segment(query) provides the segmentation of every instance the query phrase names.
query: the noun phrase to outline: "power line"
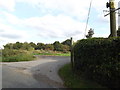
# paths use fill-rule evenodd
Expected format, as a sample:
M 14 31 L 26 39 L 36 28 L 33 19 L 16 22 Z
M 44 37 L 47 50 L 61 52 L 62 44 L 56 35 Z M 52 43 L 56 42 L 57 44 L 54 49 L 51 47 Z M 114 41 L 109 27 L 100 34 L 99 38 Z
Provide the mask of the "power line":
M 116 9 L 110 12 L 114 12 L 120 9 L 120 7 Z M 104 17 L 110 14 L 109 12 L 108 14 L 104 15 Z
M 86 24 L 85 30 L 84 39 L 86 36 L 86 32 L 88 24 L 89 18 L 90 13 L 92 4 L 92 0 L 90 2 L 90 6 L 89 7 L 87 19 Z

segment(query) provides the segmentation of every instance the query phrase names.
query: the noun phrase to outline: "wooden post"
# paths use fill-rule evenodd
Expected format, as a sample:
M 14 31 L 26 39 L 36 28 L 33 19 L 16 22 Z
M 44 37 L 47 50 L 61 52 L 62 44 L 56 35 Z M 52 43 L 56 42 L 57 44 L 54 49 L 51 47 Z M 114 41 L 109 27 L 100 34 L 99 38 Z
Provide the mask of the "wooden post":
M 111 37 L 117 37 L 116 28 L 116 14 L 115 16 L 116 12 L 114 12 L 115 9 L 114 0 L 111 0 L 109 1 L 110 5 L 110 25 L 111 33 Z
M 73 56 L 74 58 L 73 53 L 73 40 L 71 36 L 71 66 L 73 71 L 74 65 L 74 63 Z
M 116 12 L 114 11 L 116 11 L 115 7 L 115 3 L 113 2 L 116 0 L 109 0 L 109 4 L 108 1 L 106 5 L 108 9 L 109 6 L 109 8 L 110 14 L 110 36 L 108 37 L 117 37 L 116 26 Z M 104 16 L 106 16 L 109 15 L 108 13 L 107 15 Z

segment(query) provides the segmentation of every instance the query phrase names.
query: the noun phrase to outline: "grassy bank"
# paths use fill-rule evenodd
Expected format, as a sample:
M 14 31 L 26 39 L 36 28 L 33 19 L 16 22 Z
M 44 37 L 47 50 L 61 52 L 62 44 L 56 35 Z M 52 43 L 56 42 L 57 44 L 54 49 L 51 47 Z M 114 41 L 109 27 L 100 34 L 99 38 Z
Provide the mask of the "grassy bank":
M 59 71 L 59 74 L 62 79 L 63 79 L 64 83 L 65 86 L 69 88 L 105 88 L 100 85 L 90 80 L 88 80 L 82 77 L 83 76 L 78 76 L 77 74 L 73 74 L 73 72 L 72 72 L 70 64 L 66 64 L 66 65 L 62 67 Z
M 70 53 L 34 53 L 34 55 L 44 55 L 57 56 L 70 56 Z
M 14 62 L 25 61 L 29 61 L 34 59 L 35 58 L 32 53 L 32 52 L 24 50 L 18 50 L 8 49 L 4 49 L 2 52 L 2 56 L 0 61 L 5 62 Z
M 0 63 L 2 61 L 2 57 L 0 57 Z
M 56 51 L 44 50 L 34 50 L 33 53 L 33 55 L 44 55 L 57 56 L 70 56 L 70 52 L 65 53 Z
M 18 55 L 7 57 L 3 57 L 1 61 L 4 62 L 13 62 L 26 61 L 30 61 L 36 58 L 32 55 L 26 55 L 20 54 L 22 55 Z

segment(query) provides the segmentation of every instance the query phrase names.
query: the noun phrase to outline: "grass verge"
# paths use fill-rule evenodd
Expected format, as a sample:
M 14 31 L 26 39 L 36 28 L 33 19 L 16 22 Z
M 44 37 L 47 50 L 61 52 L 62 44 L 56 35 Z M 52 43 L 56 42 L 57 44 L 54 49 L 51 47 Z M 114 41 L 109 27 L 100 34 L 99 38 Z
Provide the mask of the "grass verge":
M 0 57 L 0 61 L 5 62 L 13 62 L 26 61 L 30 61 L 34 59 L 35 58 L 32 53 L 31 51 L 21 50 L 8 49 L 4 49 L 3 51 L 2 49 L 2 56 Z
M 88 80 L 82 77 L 77 75 L 78 74 L 73 74 L 71 67 L 71 65 L 69 64 L 67 64 L 58 70 L 60 71 L 58 72 L 60 76 L 63 80 L 64 81 L 64 85 L 69 88 L 106 88 L 104 87 L 103 87 L 95 82 L 94 82 L 90 80 Z
M 70 53 L 34 53 L 34 55 L 45 55 L 58 56 L 70 56 Z
M 2 62 L 2 57 L 0 57 L 0 62 Z
M 26 55 L 20 54 L 22 55 L 18 55 L 7 57 L 3 57 L 1 61 L 4 62 L 13 62 L 26 61 L 30 61 L 36 58 L 32 55 Z

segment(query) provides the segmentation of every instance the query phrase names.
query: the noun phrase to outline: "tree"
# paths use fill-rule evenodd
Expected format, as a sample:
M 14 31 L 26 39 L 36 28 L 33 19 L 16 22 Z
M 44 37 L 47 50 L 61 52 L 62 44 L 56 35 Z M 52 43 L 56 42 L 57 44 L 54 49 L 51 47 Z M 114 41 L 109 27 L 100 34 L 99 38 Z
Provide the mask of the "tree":
M 33 46 L 32 48 L 31 45 L 29 43 L 25 42 L 24 42 L 22 46 L 22 49 L 25 50 L 33 50 Z
M 51 44 L 46 44 L 45 46 L 45 50 L 54 50 L 54 46 Z
M 4 49 L 13 49 L 13 44 L 11 43 L 7 43 L 9 44 L 4 45 Z
M 69 39 L 66 40 L 61 43 L 61 44 L 71 46 L 71 40 Z
M 63 50 L 62 45 L 59 41 L 55 41 L 53 44 L 54 46 L 54 50 L 57 51 L 62 51 Z
M 31 46 L 35 49 L 37 45 L 35 43 L 31 42 L 29 43 L 30 45 Z
M 18 50 L 22 48 L 23 43 L 17 42 L 13 44 L 13 49 L 17 49 Z
M 88 30 L 88 35 L 86 35 L 86 38 L 92 38 L 92 37 L 94 33 L 94 31 L 91 27 L 89 31 Z
M 44 51 L 45 48 L 44 43 L 37 43 L 37 45 L 35 49 L 35 50 L 39 50 L 43 49 Z
M 120 26 L 117 31 L 117 36 L 120 37 Z
M 70 51 L 70 47 L 67 45 L 62 45 L 62 51 L 66 53 L 66 52 Z

